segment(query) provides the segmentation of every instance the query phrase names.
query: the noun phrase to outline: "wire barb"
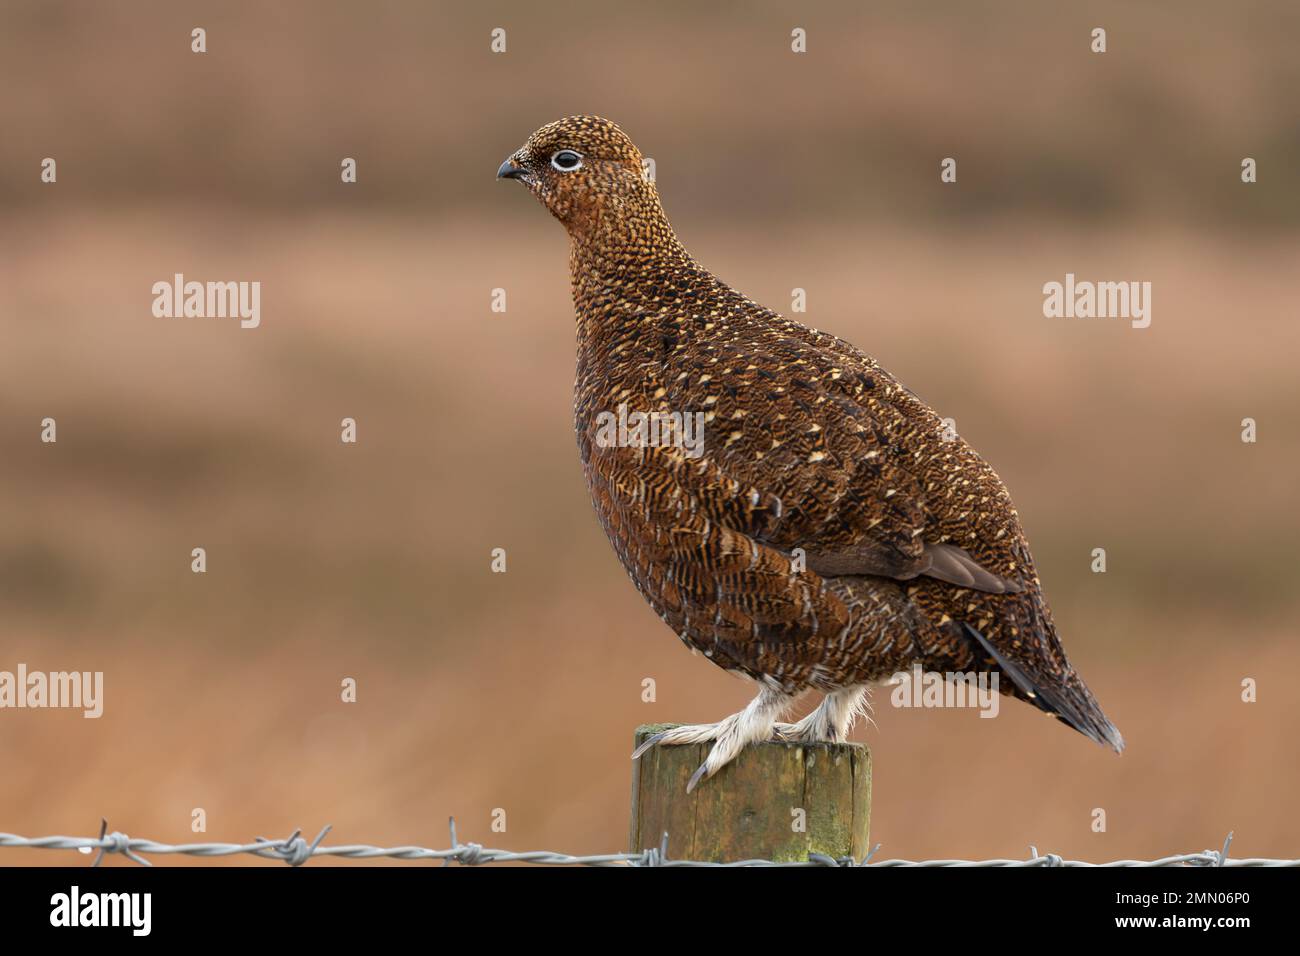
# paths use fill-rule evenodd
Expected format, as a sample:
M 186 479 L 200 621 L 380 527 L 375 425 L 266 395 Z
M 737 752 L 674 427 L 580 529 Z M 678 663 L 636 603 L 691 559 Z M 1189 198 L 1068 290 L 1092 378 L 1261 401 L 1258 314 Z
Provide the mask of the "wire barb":
M 1228 853 L 1234 834 L 1231 830 L 1227 836 L 1222 847 L 1218 854 L 1218 859 L 1214 865 L 1217 867 L 1223 867 L 1228 857 Z
M 99 846 L 99 852 L 91 867 L 96 868 L 100 866 L 106 854 L 111 853 L 119 853 L 136 863 L 143 866 L 152 866 L 152 863 L 136 854 L 131 850 L 131 840 L 126 834 L 116 831 L 107 834 L 107 818 L 101 818 L 101 828 L 98 840 Z

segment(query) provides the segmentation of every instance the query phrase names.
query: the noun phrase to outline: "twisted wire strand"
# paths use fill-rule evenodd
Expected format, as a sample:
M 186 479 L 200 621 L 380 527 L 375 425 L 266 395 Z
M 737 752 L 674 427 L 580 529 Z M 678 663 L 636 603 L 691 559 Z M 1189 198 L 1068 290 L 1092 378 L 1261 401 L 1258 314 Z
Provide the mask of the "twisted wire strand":
M 450 821 L 451 847 L 442 850 L 413 845 L 386 847 L 363 844 L 327 846 L 322 843 L 332 827 L 326 825 L 309 844 L 298 829 L 283 841 L 257 837 L 254 842 L 241 844 L 216 842 L 169 844 L 108 830 L 106 821 L 102 821 L 99 837 L 44 836 L 32 838 L 0 831 L 0 848 L 74 850 L 86 854 L 98 852 L 92 866 L 99 866 L 107 855 L 121 855 L 142 866 L 153 865 L 146 857 L 173 854 L 207 858 L 247 855 L 280 861 L 296 867 L 320 856 L 362 860 L 384 858 L 411 861 L 439 861 L 474 866 L 496 863 L 528 863 L 542 865 L 700 867 L 746 867 L 761 866 L 894 868 L 899 867 L 1158 867 L 1181 866 L 1210 867 L 1300 867 L 1300 860 L 1229 858 L 1231 832 L 1221 849 L 1174 855 L 1150 861 L 1120 860 L 1101 863 L 1067 860 L 1053 853 L 1042 854 L 1031 845 L 1028 859 L 957 860 L 947 859 L 917 861 L 894 859 L 871 862 L 880 847 L 877 843 L 862 861 L 811 852 L 805 861 L 783 862 L 757 859 L 725 863 L 670 859 L 667 853 L 667 833 L 659 846 L 636 853 L 577 855 L 551 851 L 509 851 L 458 841 L 454 819 Z

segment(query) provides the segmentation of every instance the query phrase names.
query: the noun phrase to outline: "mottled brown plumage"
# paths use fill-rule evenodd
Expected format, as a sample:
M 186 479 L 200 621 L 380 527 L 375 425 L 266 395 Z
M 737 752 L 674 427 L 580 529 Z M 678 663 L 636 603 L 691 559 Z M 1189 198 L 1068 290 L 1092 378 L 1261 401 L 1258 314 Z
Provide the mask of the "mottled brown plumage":
M 928 671 L 997 671 L 1003 692 L 1030 701 L 1098 742 L 1120 749 L 1123 741 L 1065 657 L 1010 495 L 994 471 L 921 400 L 854 345 L 785 318 L 731 289 L 690 257 L 667 222 L 654 184 L 643 175 L 641 154 L 617 126 L 600 118 L 578 116 L 541 127 L 499 170 L 499 176 L 518 179 L 563 223 L 571 239 L 570 263 L 578 333 L 575 427 L 583 466 L 598 518 L 637 588 L 682 640 L 721 666 L 759 681 L 761 695 L 743 714 L 667 736 L 662 742 L 718 740 L 703 773 L 711 774 L 747 742 L 772 735 L 807 740 L 843 737 L 861 704 L 864 686 L 919 664 Z M 608 447 L 597 439 L 600 415 L 622 406 L 637 412 L 704 412 L 703 453 L 694 459 L 684 447 Z M 829 694 L 822 707 L 797 725 L 775 723 L 794 695 L 811 687 Z

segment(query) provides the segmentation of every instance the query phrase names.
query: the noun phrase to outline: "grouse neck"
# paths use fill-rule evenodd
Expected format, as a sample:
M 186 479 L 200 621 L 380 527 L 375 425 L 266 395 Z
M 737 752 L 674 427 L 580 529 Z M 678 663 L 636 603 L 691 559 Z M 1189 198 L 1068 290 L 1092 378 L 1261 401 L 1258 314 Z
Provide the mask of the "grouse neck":
M 613 359 L 634 354 L 662 358 L 662 328 L 668 323 L 681 332 L 707 320 L 705 316 L 696 315 L 702 305 L 718 294 L 721 283 L 677 245 L 671 254 L 658 254 L 652 257 L 585 250 L 575 244 L 571 252 L 571 274 L 580 356 L 583 365 L 602 366 Z
M 657 215 L 626 217 L 588 231 L 571 230 L 570 267 L 573 294 L 580 322 L 585 316 L 599 312 L 609 319 L 611 306 L 621 312 L 642 314 L 648 309 L 659 310 L 666 302 L 676 298 L 688 298 L 684 293 L 714 288 L 716 280 L 689 255 L 660 211 Z
M 652 267 L 659 264 L 680 264 L 692 260 L 680 242 L 657 200 L 650 198 L 626 203 L 613 209 L 606 207 L 567 223 L 573 261 L 601 271 L 609 269 L 611 263 L 632 267 Z

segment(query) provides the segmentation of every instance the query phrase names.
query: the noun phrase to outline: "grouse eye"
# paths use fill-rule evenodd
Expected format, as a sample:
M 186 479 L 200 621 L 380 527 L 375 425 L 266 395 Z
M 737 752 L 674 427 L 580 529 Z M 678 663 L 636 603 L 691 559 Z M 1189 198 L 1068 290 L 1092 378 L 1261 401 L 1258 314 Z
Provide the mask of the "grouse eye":
M 556 152 L 551 159 L 551 163 L 554 168 L 561 171 L 573 171 L 581 166 L 582 156 L 578 153 L 572 150 L 565 149 Z

